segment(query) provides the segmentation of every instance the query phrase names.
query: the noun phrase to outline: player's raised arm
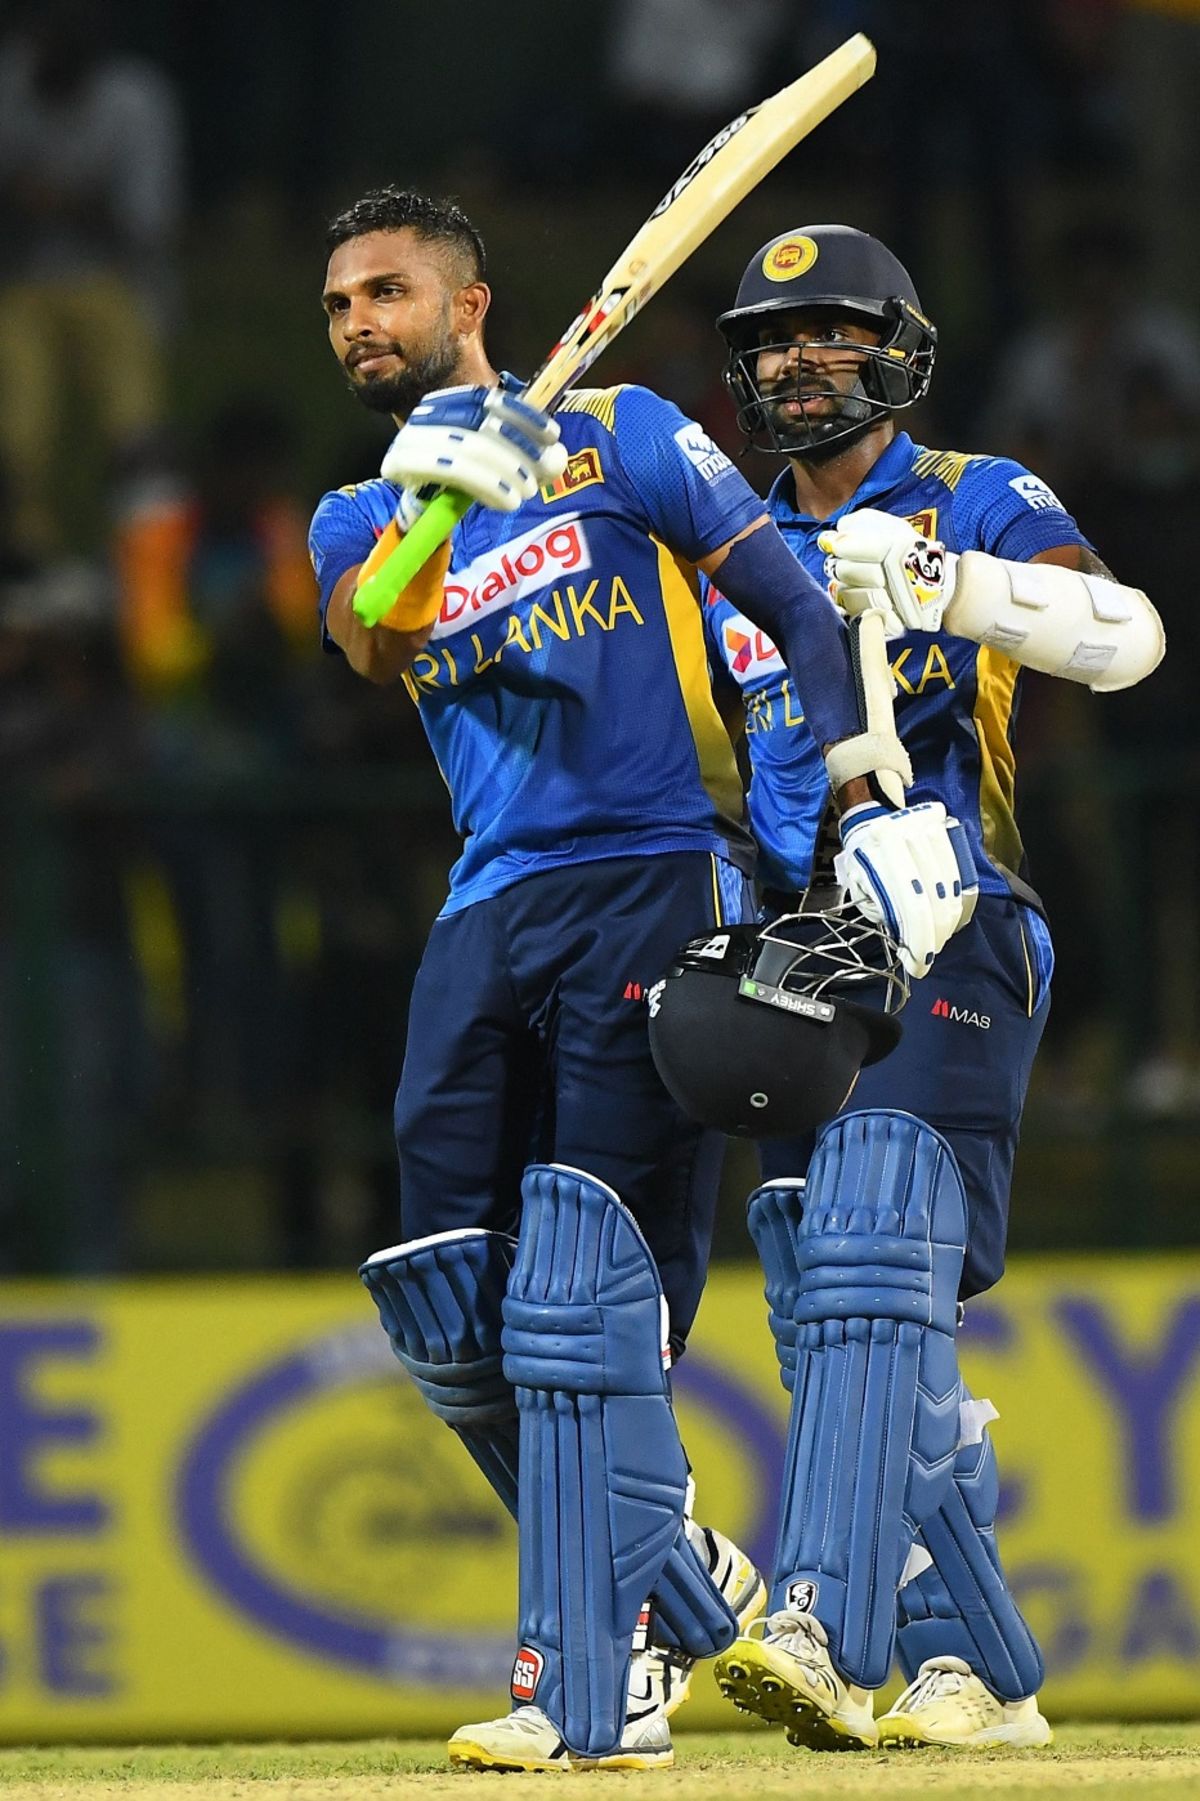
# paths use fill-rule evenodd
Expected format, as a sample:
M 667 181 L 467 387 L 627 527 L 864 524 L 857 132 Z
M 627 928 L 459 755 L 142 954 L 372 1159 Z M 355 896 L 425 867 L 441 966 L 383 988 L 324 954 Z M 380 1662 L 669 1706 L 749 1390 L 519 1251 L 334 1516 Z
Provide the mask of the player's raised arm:
M 565 461 L 556 422 L 526 405 L 507 387 L 480 384 L 434 391 L 415 407 L 384 457 L 381 473 L 395 499 L 395 516 L 375 535 L 365 521 L 354 516 L 352 498 L 343 494 L 328 497 L 313 524 L 312 547 L 321 582 L 320 557 L 341 540 L 341 564 L 354 552 L 346 548 L 346 529 L 371 547 L 334 581 L 324 605 L 324 630 L 359 674 L 379 684 L 394 681 L 408 668 L 432 634 L 438 618 L 451 556 L 450 543 L 442 544 L 418 570 L 375 625 L 366 626 L 355 612 L 354 597 L 389 560 L 404 532 L 421 516 L 431 485 L 439 478 L 487 507 L 507 513 L 536 494 L 539 484 L 560 474 Z M 337 522 L 350 510 L 348 527 Z
M 448 549 L 430 563 L 402 595 L 383 626 L 368 630 L 354 615 L 352 603 L 356 589 L 396 541 L 398 527 L 389 520 L 396 499 L 380 482 L 326 493 L 316 510 L 309 533 L 309 546 L 318 588 L 318 606 L 324 644 L 341 650 L 356 673 L 380 685 L 395 681 L 404 673 L 430 635 L 439 610 Z

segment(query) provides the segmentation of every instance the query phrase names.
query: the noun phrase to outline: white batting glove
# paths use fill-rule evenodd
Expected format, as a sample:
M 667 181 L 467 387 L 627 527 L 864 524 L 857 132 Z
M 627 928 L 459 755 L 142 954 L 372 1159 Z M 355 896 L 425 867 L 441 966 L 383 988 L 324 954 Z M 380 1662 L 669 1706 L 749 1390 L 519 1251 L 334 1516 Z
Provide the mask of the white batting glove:
M 818 543 L 829 559 L 827 566 L 835 601 L 850 617 L 873 608 L 884 615 L 886 635 L 890 638 L 909 630 L 935 631 L 940 628 L 947 597 L 947 554 L 941 542 L 922 537 L 906 519 L 874 509 L 861 509 L 845 515 L 836 527 L 819 534 Z
M 843 847 L 834 860 L 834 872 L 848 897 L 870 921 L 882 926 L 899 946 L 901 961 L 911 977 L 922 979 L 949 938 L 970 920 L 979 891 L 974 861 L 961 824 L 948 816 L 941 802 L 927 802 L 894 811 L 868 803 L 851 809 L 839 821 Z
M 405 489 L 399 510 L 406 525 L 424 509 L 419 490 L 431 484 L 463 491 L 477 503 L 509 513 L 562 473 L 568 456 L 557 421 L 504 388 L 476 386 L 436 390 L 426 395 L 399 431 L 381 464 L 381 475 Z

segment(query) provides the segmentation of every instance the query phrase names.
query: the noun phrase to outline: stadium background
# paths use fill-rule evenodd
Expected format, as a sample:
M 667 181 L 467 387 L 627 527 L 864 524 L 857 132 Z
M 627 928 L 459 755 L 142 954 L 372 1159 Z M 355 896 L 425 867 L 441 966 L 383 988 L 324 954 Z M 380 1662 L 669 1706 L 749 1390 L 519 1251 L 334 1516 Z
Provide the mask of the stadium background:
M 343 393 L 318 313 L 324 217 L 367 185 L 389 179 L 458 195 L 489 242 L 497 361 L 528 373 L 666 185 L 717 125 L 859 27 L 879 44 L 880 75 L 728 221 L 603 361 L 598 380 L 647 380 L 736 449 L 712 324 L 755 246 L 784 227 L 838 217 L 878 232 L 908 261 L 943 338 L 932 398 L 912 429 L 925 442 L 1016 453 L 1060 490 L 1117 574 L 1144 583 L 1165 616 L 1172 655 L 1146 691 L 1099 702 L 1032 677 L 1019 739 L 1023 827 L 1059 945 L 1054 1014 L 1035 1076 L 1014 1196 L 1012 1276 L 971 1318 L 975 1378 L 1000 1406 L 1008 1547 L 1051 1655 L 1051 1704 L 1074 1711 L 1189 1712 L 1200 1702 L 1200 1593 L 1188 1555 L 1200 1504 L 1200 913 L 1189 525 L 1200 499 L 1200 332 L 1196 280 L 1200 7 L 1105 0 L 910 0 L 643 0 L 590 6 L 585 19 L 461 0 L 452 16 L 410 4 L 57 5 L 0 10 L 0 1465 L 0 1738 L 435 1728 L 495 1691 L 511 1595 L 508 1527 L 380 1359 L 354 1264 L 395 1232 L 390 1115 L 409 981 L 453 851 L 442 789 L 405 696 L 372 690 L 316 651 L 302 531 L 322 489 L 372 473 L 387 437 Z M 759 1540 L 782 1414 L 740 1218 L 751 1167 L 731 1157 L 713 1291 L 679 1382 L 711 1515 Z M 87 81 L 120 77 L 129 166 L 161 178 L 104 185 L 83 156 L 22 166 L 18 100 L 30 23 L 84 41 L 101 22 L 90 64 L 59 57 L 55 142 L 88 143 Z

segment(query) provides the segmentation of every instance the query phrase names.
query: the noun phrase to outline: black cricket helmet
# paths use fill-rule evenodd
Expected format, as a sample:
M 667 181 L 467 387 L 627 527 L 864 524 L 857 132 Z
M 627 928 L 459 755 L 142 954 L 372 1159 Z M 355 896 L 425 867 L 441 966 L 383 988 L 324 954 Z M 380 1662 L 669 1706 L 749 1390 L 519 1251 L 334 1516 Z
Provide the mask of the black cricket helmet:
M 901 1026 L 896 1014 L 910 991 L 895 943 L 848 902 L 839 900 L 820 910 L 784 916 L 768 925 L 734 925 L 685 943 L 649 997 L 649 1036 L 655 1063 L 666 1088 L 690 1118 L 733 1135 L 761 1138 L 800 1135 L 829 1120 L 844 1106 L 863 1067 L 884 1057 L 899 1041 Z
M 723 376 L 737 403 L 739 426 L 755 447 L 816 460 L 845 448 L 880 418 L 911 406 L 927 394 L 938 340 L 935 328 L 923 313 L 911 276 L 892 252 L 872 236 L 842 224 L 799 227 L 771 240 L 756 252 L 742 278 L 733 308 L 716 321 L 730 352 Z M 783 327 L 787 315 L 809 309 L 859 321 L 880 333 L 878 345 L 854 347 L 863 352 L 858 381 L 837 411 L 821 417 L 780 417 L 778 404 L 830 392 L 829 386 L 799 361 L 794 379 L 767 396 L 760 391 L 758 369 L 760 353 L 793 349 L 792 337 Z

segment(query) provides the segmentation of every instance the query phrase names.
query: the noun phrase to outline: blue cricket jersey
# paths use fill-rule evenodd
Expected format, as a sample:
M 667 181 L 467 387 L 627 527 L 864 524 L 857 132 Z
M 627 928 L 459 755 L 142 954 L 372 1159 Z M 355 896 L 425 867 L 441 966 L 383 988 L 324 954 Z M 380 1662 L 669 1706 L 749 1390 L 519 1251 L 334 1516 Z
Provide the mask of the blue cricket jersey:
M 968 829 L 979 870 L 981 891 L 1036 899 L 1024 882 L 1025 858 L 1014 814 L 1015 766 L 1012 739 L 1022 672 L 1009 657 L 951 634 L 913 631 L 890 642 L 889 653 L 896 684 L 896 725 L 914 766 L 910 801 L 940 800 Z M 1010 459 L 923 448 L 902 432 L 893 439 L 845 507 L 826 521 L 798 513 L 790 466 L 772 487 L 767 508 L 795 555 L 821 584 L 829 587 L 830 571 L 816 538 L 845 514 L 867 506 L 907 517 L 923 535 L 943 541 L 951 551 L 979 550 L 1013 561 L 1028 560 L 1042 550 L 1087 542 L 1056 496 L 1036 476 Z M 807 887 L 829 796 L 825 767 L 778 651 L 714 586 L 704 584 L 705 620 L 716 679 L 732 679 L 744 697 L 750 770 L 749 819 L 760 849 L 759 874 L 764 887 L 790 892 Z
M 444 911 L 452 913 L 538 871 L 605 857 L 697 850 L 718 854 L 749 870 L 754 857 L 734 753 L 713 699 L 695 564 L 763 514 L 763 502 L 701 427 L 645 388 L 631 387 L 571 392 L 556 413 L 570 458 L 565 473 L 511 515 L 474 505 L 454 531 L 441 611 L 429 643 L 404 677 L 450 792 L 455 826 L 465 842 Z M 365 559 L 396 509 L 397 489 L 385 480 L 373 480 L 325 495 L 309 533 L 323 617 L 337 579 Z

